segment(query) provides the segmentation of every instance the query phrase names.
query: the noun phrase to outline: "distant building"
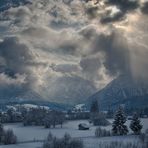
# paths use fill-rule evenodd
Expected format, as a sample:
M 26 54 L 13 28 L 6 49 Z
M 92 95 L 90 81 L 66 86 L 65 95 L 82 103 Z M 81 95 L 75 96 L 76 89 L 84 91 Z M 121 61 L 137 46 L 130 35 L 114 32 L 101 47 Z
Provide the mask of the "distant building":
M 72 112 L 87 112 L 87 108 L 85 104 L 79 104 L 75 106 L 74 106 L 72 110 Z
M 79 130 L 89 130 L 89 126 L 88 125 L 84 123 L 80 123 L 78 126 Z

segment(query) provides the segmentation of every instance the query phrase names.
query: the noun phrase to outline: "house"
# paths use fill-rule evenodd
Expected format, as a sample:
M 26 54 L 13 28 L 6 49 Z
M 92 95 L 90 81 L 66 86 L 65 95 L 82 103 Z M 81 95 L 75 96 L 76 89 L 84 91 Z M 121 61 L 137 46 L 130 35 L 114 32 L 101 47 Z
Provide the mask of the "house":
M 79 130 L 89 130 L 89 126 L 88 125 L 84 123 L 80 123 L 78 126 Z
M 132 116 L 128 116 L 127 118 L 128 120 L 132 120 L 134 118 Z

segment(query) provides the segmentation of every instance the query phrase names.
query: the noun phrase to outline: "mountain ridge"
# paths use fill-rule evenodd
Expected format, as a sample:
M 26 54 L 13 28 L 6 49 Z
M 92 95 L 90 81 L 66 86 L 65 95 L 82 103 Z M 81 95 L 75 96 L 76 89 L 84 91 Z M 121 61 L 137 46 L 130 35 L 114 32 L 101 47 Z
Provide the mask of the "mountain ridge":
M 119 77 L 110 82 L 106 87 L 99 91 L 94 94 L 88 98 L 88 101 L 89 103 L 97 99 L 100 105 L 100 108 L 105 109 L 111 108 L 115 108 L 121 104 L 124 104 L 126 108 L 138 107 L 142 107 L 147 106 L 148 102 L 148 87 L 145 85 L 141 83 L 135 82 L 131 77 L 125 76 L 119 76 Z

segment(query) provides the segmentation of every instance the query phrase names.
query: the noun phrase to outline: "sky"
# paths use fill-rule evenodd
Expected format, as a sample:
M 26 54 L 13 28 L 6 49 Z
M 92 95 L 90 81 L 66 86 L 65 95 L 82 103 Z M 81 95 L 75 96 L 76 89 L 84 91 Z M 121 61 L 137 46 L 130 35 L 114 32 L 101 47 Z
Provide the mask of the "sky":
M 136 81 L 146 83 L 148 75 L 148 24 L 148 0 L 25 0 L 30 2 L 29 3 L 18 7 L 14 7 L 0 13 L 0 90 L 1 94 L 11 96 L 17 96 L 22 93 L 26 93 L 29 91 L 37 92 L 43 99 L 56 102 L 65 103 L 78 103 L 86 100 L 91 95 L 104 87 L 114 79 L 121 75 L 128 75 Z

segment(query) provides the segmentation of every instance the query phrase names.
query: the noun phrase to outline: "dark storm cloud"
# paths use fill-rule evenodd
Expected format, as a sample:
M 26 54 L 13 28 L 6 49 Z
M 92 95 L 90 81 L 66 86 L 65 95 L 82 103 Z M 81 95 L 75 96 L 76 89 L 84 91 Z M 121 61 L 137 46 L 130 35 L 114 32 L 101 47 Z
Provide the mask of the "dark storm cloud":
M 0 42 L 0 56 L 3 62 L 0 62 L 0 99 L 2 99 L 14 97 L 21 93 L 26 91 L 28 85 L 26 81 L 26 75 L 25 77 L 26 67 L 26 59 L 31 58 L 31 56 L 27 53 L 29 52 L 27 47 L 25 45 L 21 44 L 20 44 L 18 39 L 14 37 L 9 37 L 11 38 L 5 38 L 4 41 Z
M 89 40 L 90 41 L 93 37 L 94 39 L 97 34 L 95 28 L 91 27 L 87 27 L 83 29 L 78 33 L 81 35 L 87 40 Z
M 4 41 L 0 43 L 0 55 L 4 60 L 6 65 L 5 66 L 10 69 L 12 69 L 15 73 L 19 73 L 21 74 L 25 73 L 26 68 L 27 64 L 27 63 L 32 61 L 32 57 L 30 51 L 26 45 L 19 43 L 19 42 L 18 38 L 14 37 L 8 37 L 10 38 L 5 38 Z
M 0 95 L 1 93 L 0 100 L 2 97 L 6 97 L 6 98 L 18 96 L 20 93 L 24 93 L 29 90 L 33 90 L 32 89 L 37 83 L 37 74 L 33 72 L 33 68 L 36 67 L 36 68 L 40 66 L 45 67 L 46 65 L 45 63 L 37 62 L 34 61 L 34 57 L 31 52 L 28 46 L 22 43 L 18 37 L 7 37 L 1 42 L 0 43 L 0 58 L 2 59 L 0 65 Z
M 30 50 L 27 46 L 20 42 L 20 40 L 16 37 L 7 37 L 9 38 L 5 38 L 0 44 L 0 57 L 2 57 L 4 62 L 2 64 L 1 62 L 1 67 L 5 67 L 2 69 L 4 70 L 0 72 L 3 73 L 7 76 L 1 78 L 3 78 L 3 83 L 6 82 L 6 86 L 10 84 L 8 83 L 9 81 L 12 86 L 12 83 L 17 86 L 17 82 L 18 83 L 20 84 L 19 86 L 20 88 L 23 87 L 24 91 L 27 89 L 31 88 L 35 83 L 37 79 L 37 76 L 33 73 L 32 68 L 34 66 L 36 67 L 42 65 L 42 66 L 45 65 L 38 62 L 34 62 L 33 59 L 34 58 Z M 22 86 L 21 84 L 22 83 Z
M 12 7 L 16 7 L 22 5 L 30 4 L 32 3 L 28 0 L 10 0 L 12 1 L 8 0 L 1 0 L 0 3 L 0 11 L 3 11 L 8 9 Z
M 94 49 L 97 51 L 101 51 L 104 55 L 105 54 L 104 66 L 105 66 L 110 75 L 116 75 L 120 73 L 121 74 L 126 73 L 128 72 L 128 68 L 127 66 L 129 58 L 129 53 L 128 48 L 126 44 L 126 39 L 124 39 L 121 35 L 116 32 L 113 31 L 112 33 L 108 35 L 104 34 L 101 34 L 96 40 L 94 44 L 95 45 Z
M 90 18 L 96 18 L 97 16 L 98 7 L 96 6 L 92 6 L 94 7 L 89 7 L 85 9 L 86 13 L 89 17 Z
M 106 11 L 106 13 L 105 13 L 106 15 L 103 15 L 102 19 L 101 17 L 101 23 L 108 23 L 118 21 L 120 21 L 126 17 L 126 13 L 127 14 L 132 11 L 140 7 L 139 0 L 107 0 L 106 2 L 106 6 L 107 5 L 115 6 L 121 11 L 117 13 L 112 16 L 110 15 L 111 13 L 111 11 Z
M 63 3 L 68 4 L 69 4 L 74 0 L 63 0 Z
M 83 72 L 88 79 L 93 80 L 100 78 L 99 77 L 98 70 L 100 69 L 101 65 L 101 64 L 100 60 L 98 56 L 87 56 L 89 57 L 82 58 L 80 62 L 80 66 L 82 67 Z
M 119 74 L 122 74 L 129 73 L 128 65 L 129 61 L 129 50 L 127 45 L 127 41 L 120 31 L 115 30 L 113 29 L 108 32 L 96 32 L 96 30 L 92 27 L 88 27 L 84 29 L 79 33 L 86 39 L 86 40 L 91 41 L 90 50 L 86 51 L 89 53 L 87 53 L 88 57 L 82 59 L 80 63 L 80 65 L 83 69 L 85 72 L 90 73 L 90 75 L 94 73 L 97 74 L 100 67 L 103 65 L 106 69 L 109 75 L 115 76 Z
M 61 21 L 56 21 L 54 20 L 50 22 L 50 26 L 54 29 L 58 29 L 61 28 L 59 29 L 63 28 L 67 28 L 71 26 L 67 24 L 66 23 Z
M 107 0 L 106 4 L 107 2 L 107 4 L 116 5 L 118 7 L 124 12 L 131 10 L 133 10 L 139 7 L 139 0 Z
M 100 20 L 101 23 L 104 24 L 112 22 L 121 21 L 123 18 L 124 20 L 124 13 L 120 12 L 122 11 L 118 12 L 112 16 L 110 15 L 111 13 L 111 9 L 109 12 L 108 10 L 105 14 L 105 16 L 104 14 Z
M 97 57 L 88 57 L 84 58 L 80 61 L 80 65 L 83 69 L 85 71 L 91 71 L 89 72 L 94 71 L 98 70 L 98 68 L 99 68 L 101 64 L 99 58 Z
M 80 70 L 78 66 L 79 65 L 73 64 L 61 64 L 57 65 L 52 65 L 49 67 L 53 68 L 51 69 L 57 72 L 66 73 L 78 72 Z
M 39 62 L 34 60 L 34 58 L 33 54 L 27 45 L 23 43 L 21 43 L 19 38 L 17 37 L 7 37 L 1 42 L 0 43 L 0 58 L 4 59 L 3 60 L 2 62 L 4 63 L 7 68 L 11 69 L 16 73 L 24 73 L 26 72 L 28 67 L 31 66 L 40 66 L 45 67 L 47 63 L 43 62 Z M 1 61 L 0 60 L 0 65 L 2 65 Z M 37 33 L 36 36 L 38 33 L 37 31 Z
M 148 14 L 148 1 L 146 2 L 145 2 L 141 8 L 142 13 L 147 14 Z
M 9 99 L 16 96 L 21 93 L 25 92 L 26 90 L 26 86 L 25 77 L 17 74 L 17 75 L 14 76 L 16 77 L 11 77 L 11 76 L 4 73 L 0 73 L 0 99 Z
M 92 41 L 91 50 L 90 48 L 89 54 L 91 55 L 95 55 L 100 54 L 105 57 L 102 59 L 100 59 L 100 57 L 92 59 L 84 59 L 84 62 L 82 59 L 81 65 L 85 71 L 90 71 L 91 74 L 92 69 L 95 70 L 97 70 L 101 64 L 100 65 L 99 61 L 103 61 L 103 64 L 110 75 L 124 74 L 128 72 L 128 67 L 127 67 L 129 60 L 129 50 L 128 48 L 126 39 L 120 34 L 122 33 L 115 30 L 110 31 L 110 33 L 98 33 L 94 32 L 92 28 L 87 28 L 80 32 L 86 38 Z M 93 67 L 91 66 L 92 64 L 93 66 Z
M 77 51 L 78 45 L 74 43 L 73 44 L 70 40 L 69 42 L 67 41 L 65 42 L 60 45 L 59 44 L 59 49 L 55 49 L 55 51 L 60 53 L 63 54 L 75 55 L 76 53 L 76 49 Z

